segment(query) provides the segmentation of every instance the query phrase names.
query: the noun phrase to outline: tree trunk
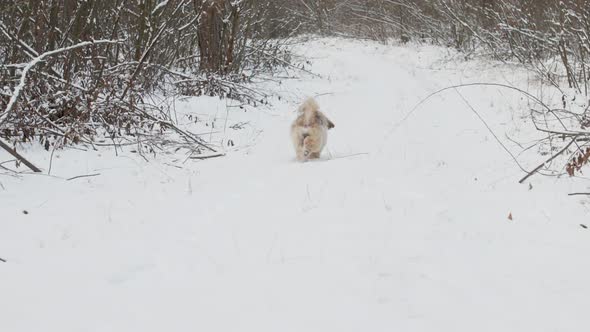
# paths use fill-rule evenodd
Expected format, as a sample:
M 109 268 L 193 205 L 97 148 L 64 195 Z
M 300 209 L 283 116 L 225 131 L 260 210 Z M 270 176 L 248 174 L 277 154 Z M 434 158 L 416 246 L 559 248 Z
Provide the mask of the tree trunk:
M 222 30 L 223 22 L 222 11 L 225 0 L 206 0 L 203 5 L 203 10 L 198 25 L 198 42 L 200 54 L 200 69 L 207 72 L 219 72 L 221 68 L 223 54 L 222 49 Z

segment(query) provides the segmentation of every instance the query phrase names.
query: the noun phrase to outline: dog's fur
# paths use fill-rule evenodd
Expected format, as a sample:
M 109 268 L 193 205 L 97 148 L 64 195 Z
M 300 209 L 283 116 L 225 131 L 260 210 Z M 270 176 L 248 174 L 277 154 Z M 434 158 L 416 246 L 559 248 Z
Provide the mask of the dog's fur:
M 319 107 L 316 101 L 312 98 L 307 98 L 298 109 L 298 116 L 291 126 L 291 137 L 296 153 L 297 160 L 302 161 L 319 158 L 322 150 L 326 144 L 327 140 L 327 131 L 335 126 L 323 113 L 319 111 Z

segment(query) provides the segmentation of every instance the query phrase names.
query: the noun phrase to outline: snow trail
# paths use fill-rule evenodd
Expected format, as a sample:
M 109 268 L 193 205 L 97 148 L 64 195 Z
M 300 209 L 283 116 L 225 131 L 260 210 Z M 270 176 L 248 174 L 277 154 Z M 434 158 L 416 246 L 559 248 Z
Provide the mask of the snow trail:
M 523 186 L 516 183 L 523 174 L 454 91 L 431 99 L 395 129 L 391 129 L 428 93 L 452 84 L 477 81 L 523 82 L 523 73 L 484 62 L 442 62 L 437 59 L 453 56 L 443 49 L 426 46 L 388 46 L 337 39 L 319 39 L 299 47 L 312 59 L 313 69 L 324 77 L 288 80 L 273 88 L 284 97 L 269 110 L 229 114 L 231 121 L 247 119 L 251 127 L 237 136 L 247 146 L 222 158 L 182 164 L 183 170 L 155 161 L 147 163 L 130 153 L 63 151 L 52 163 L 57 176 L 99 172 L 102 176 L 66 181 L 45 176 L 28 176 L 22 179 L 0 178 L 6 190 L 0 189 L 0 257 L 8 261 L 0 264 L 0 328 L 5 331 L 284 331 L 584 331 L 589 325 L 590 279 L 590 233 L 579 226 L 587 221 L 588 201 L 567 197 L 569 191 L 583 191 L 585 184 L 574 180 L 534 177 Z M 337 125 L 329 134 L 327 149 L 319 162 L 295 163 L 288 130 L 299 101 L 317 93 L 321 109 Z M 494 131 L 526 141 L 536 137 L 525 121 L 526 103 L 518 94 L 489 87 L 461 90 Z M 181 106 L 199 113 L 212 101 L 198 100 Z M 48 162 L 48 153 L 29 151 L 39 160 Z M 226 111 L 209 109 L 211 118 Z M 517 151 L 515 144 L 507 140 L 503 143 Z M 540 162 L 531 158 L 525 167 Z

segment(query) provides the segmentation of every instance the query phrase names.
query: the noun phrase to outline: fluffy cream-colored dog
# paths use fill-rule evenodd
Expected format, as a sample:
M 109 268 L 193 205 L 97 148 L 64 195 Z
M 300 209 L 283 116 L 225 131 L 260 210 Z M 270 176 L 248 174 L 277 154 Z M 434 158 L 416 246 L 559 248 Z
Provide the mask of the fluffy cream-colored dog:
M 297 160 L 302 161 L 319 158 L 322 150 L 326 144 L 327 140 L 327 131 L 335 126 L 323 113 L 319 111 L 319 107 L 316 101 L 312 98 L 307 98 L 298 109 L 298 116 L 291 126 L 291 137 L 296 153 Z

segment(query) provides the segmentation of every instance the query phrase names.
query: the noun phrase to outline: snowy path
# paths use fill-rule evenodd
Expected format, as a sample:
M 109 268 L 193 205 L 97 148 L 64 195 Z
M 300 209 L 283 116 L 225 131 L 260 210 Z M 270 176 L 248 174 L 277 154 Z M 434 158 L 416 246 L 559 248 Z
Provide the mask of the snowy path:
M 522 186 L 516 182 L 523 174 L 454 91 L 433 98 L 402 123 L 405 114 L 428 93 L 452 83 L 481 81 L 522 83 L 522 73 L 474 62 L 454 64 L 435 62 L 446 51 L 429 47 L 395 47 L 327 40 L 308 43 L 315 70 L 325 77 L 286 81 L 278 89 L 284 97 L 273 110 L 247 113 L 252 126 L 263 131 L 254 144 L 222 158 L 185 164 L 183 170 L 153 161 L 147 164 L 132 154 L 117 158 L 110 151 L 99 154 L 65 151 L 52 163 L 56 174 L 101 172 L 101 176 L 68 181 L 42 176 L 29 176 L 19 180 L 0 176 L 0 255 L 8 263 L 0 263 L 0 330 L 9 332 L 132 331 L 494 331 L 586 331 L 590 325 L 590 233 L 579 225 L 588 222 L 588 208 L 581 200 L 565 194 L 586 189 L 582 181 L 536 177 Z M 318 99 L 323 110 L 335 123 L 323 161 L 295 164 L 287 131 L 297 102 L 309 94 L 325 94 Z M 524 103 L 518 95 L 489 88 L 474 88 L 461 91 L 509 147 L 519 150 L 503 134 L 527 142 L 535 137 L 516 109 Z M 37 159 L 48 164 L 48 153 L 37 153 Z M 532 169 L 540 159 L 529 159 L 524 165 Z

